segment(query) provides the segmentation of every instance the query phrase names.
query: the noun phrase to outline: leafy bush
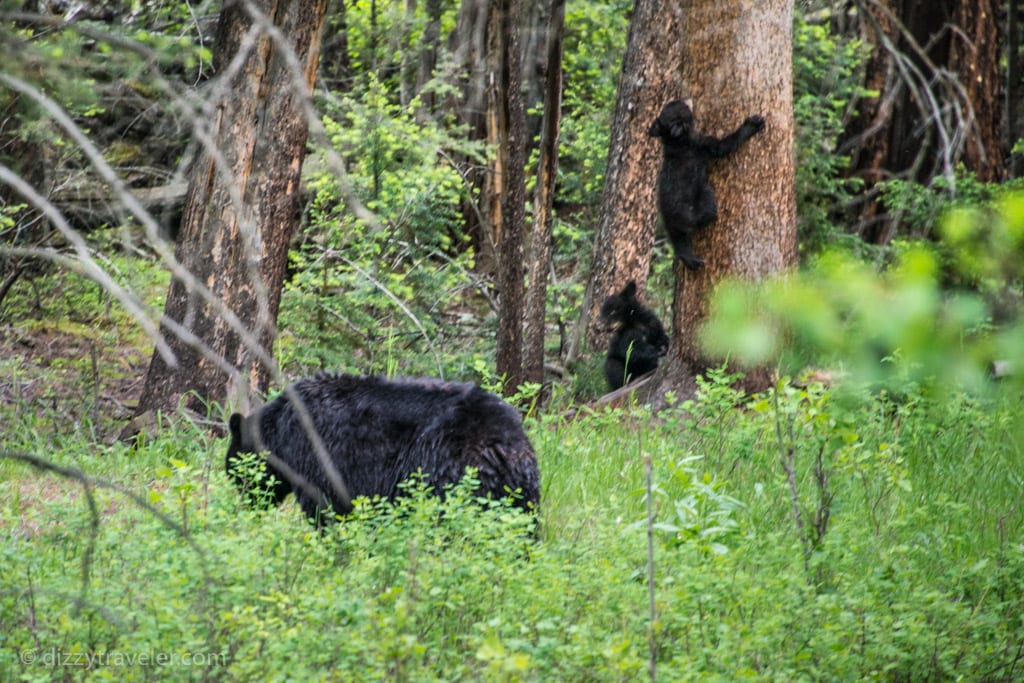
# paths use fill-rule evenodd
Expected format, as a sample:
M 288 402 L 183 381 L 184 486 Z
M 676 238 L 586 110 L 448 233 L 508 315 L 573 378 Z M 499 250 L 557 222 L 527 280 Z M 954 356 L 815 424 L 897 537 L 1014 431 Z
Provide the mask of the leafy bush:
M 712 306 L 714 315 L 702 334 L 707 346 L 720 354 L 733 354 L 748 363 L 777 363 L 790 372 L 815 364 L 838 365 L 850 371 L 858 381 L 878 382 L 898 391 L 918 382 L 981 389 L 995 359 L 1007 361 L 1014 367 L 1021 367 L 1024 329 L 1017 304 L 1013 315 L 996 318 L 996 305 L 1009 299 L 1020 302 L 1021 283 L 1017 265 L 1024 256 L 1022 207 L 1024 196 L 1014 195 L 987 209 L 966 210 L 950 214 L 942 228 L 948 242 L 947 267 L 985 285 L 972 291 L 960 288 L 943 289 L 942 259 L 936 250 L 921 244 L 906 247 L 883 274 L 845 254 L 827 253 L 798 275 L 757 284 L 727 283 L 716 292 Z
M 859 72 L 868 52 L 860 41 L 846 39 L 831 33 L 828 24 L 809 24 L 798 12 L 794 20 L 793 43 L 793 79 L 798 217 L 798 227 L 801 252 L 807 255 L 818 253 L 827 245 L 843 243 L 852 248 L 860 246 L 856 236 L 848 234 L 842 225 L 836 222 L 837 209 L 861 187 L 859 179 L 843 177 L 850 158 L 835 153 L 837 141 L 845 126 L 843 118 L 852 99 L 867 94 L 859 84 Z
M 224 680 L 315 679 L 340 670 L 356 680 L 396 677 L 414 680 L 634 680 L 645 676 L 653 656 L 659 679 L 946 679 L 986 672 L 995 678 L 1013 678 L 1024 611 L 1024 512 L 1021 508 L 1024 433 L 1017 396 L 933 400 L 914 394 L 901 402 L 839 400 L 826 386 L 785 386 L 744 403 L 722 373 L 704 383 L 701 396 L 653 419 L 646 410 L 592 412 L 569 422 L 550 415 L 528 423 L 542 469 L 541 529 L 535 539 L 532 518 L 502 503 L 472 500 L 472 479 L 438 499 L 414 481 L 394 506 L 364 499 L 352 515 L 321 534 L 308 525 L 295 505 L 250 511 L 222 473 L 223 441 L 209 439 L 201 426 L 181 424 L 131 451 L 118 444 L 97 458 L 89 438 L 68 439 L 49 454 L 58 466 L 89 471 L 93 507 L 83 486 L 8 460 L 0 470 L 0 558 L 16 570 L 0 575 L 0 679 L 65 680 L 69 675 L 126 680 L 213 678 Z M 808 553 L 805 539 L 822 500 L 819 467 L 827 472 L 829 522 Z M 654 496 L 654 564 L 647 564 L 646 462 L 650 462 Z M 653 568 L 655 605 L 650 619 L 647 582 Z M 802 531 L 794 519 L 797 507 L 806 523 Z
M 573 221 L 583 225 L 592 222 L 602 191 L 617 94 L 617 88 L 628 31 L 628 15 L 631 4 L 614 0 L 600 3 L 569 4 L 566 8 L 563 66 L 564 88 L 556 203 L 565 209 L 563 218 L 570 220 L 569 215 L 580 209 L 584 210 L 581 217 Z
M 464 299 L 467 313 L 482 311 L 480 298 L 475 295 L 478 285 L 471 271 L 473 255 L 461 232 L 461 205 L 466 187 L 454 157 L 482 161 L 483 146 L 463 140 L 434 121 L 416 122 L 416 102 L 407 107 L 391 104 L 377 85 L 360 100 L 345 98 L 337 102 L 336 115 L 345 122 L 324 121 L 335 149 L 347 159 L 349 174 L 344 181 L 326 170 L 313 172 L 308 181 L 313 197 L 302 241 L 290 254 L 291 279 L 286 283 L 278 324 L 284 331 L 278 349 L 284 366 L 296 375 L 323 368 L 358 370 L 365 372 L 394 372 L 397 357 L 422 360 L 400 370 L 404 374 L 445 375 L 448 368 L 462 373 L 475 348 L 466 342 L 482 335 L 475 315 L 464 315 L 452 303 Z M 355 219 L 343 197 L 341 182 L 372 210 L 380 223 L 371 225 Z M 438 354 L 441 347 L 447 350 L 444 366 Z M 483 311 L 483 325 L 494 324 Z M 460 347 L 467 355 L 459 362 Z
M 1024 189 L 1024 179 L 1013 179 L 1003 184 L 979 182 L 975 174 L 960 165 L 952 178 L 942 175 L 937 176 L 927 185 L 902 179 L 895 179 L 879 183 L 879 199 L 888 212 L 897 218 L 903 233 L 912 238 L 935 238 L 935 228 L 940 225 L 942 217 L 952 209 L 986 205 L 1004 195 Z

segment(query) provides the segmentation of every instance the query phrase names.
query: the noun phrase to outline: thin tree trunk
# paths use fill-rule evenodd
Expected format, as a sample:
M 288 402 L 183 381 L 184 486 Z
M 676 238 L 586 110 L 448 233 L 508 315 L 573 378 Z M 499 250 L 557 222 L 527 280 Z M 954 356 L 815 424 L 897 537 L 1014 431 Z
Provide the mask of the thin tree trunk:
M 529 274 L 526 307 L 525 350 L 524 369 L 525 379 L 530 382 L 543 383 L 545 340 L 545 320 L 548 279 L 551 263 L 552 209 L 558 162 L 558 152 L 561 110 L 562 71 L 561 66 L 565 8 L 565 0 L 552 0 L 547 34 L 546 79 L 538 171 L 534 200 L 533 229 L 530 244 Z
M 735 129 L 748 115 L 761 114 L 767 119 L 765 131 L 748 141 L 732 156 L 711 164 L 709 178 L 718 200 L 718 221 L 697 234 L 693 250 L 707 260 L 700 270 L 689 271 L 677 260 L 674 265 L 676 280 L 673 310 L 673 336 L 669 355 L 647 387 L 649 398 L 662 397 L 669 390 L 681 398 L 692 394 L 695 376 L 720 361 L 707 358 L 699 346 L 699 331 L 708 315 L 707 301 L 714 285 L 726 276 L 756 280 L 785 271 L 797 263 L 797 243 L 792 88 L 792 34 L 793 0 L 766 0 L 753 5 L 742 0 L 693 0 L 684 3 L 684 54 L 682 59 L 683 81 L 690 84 L 697 129 L 717 138 Z M 756 391 L 767 387 L 771 375 L 767 368 L 748 368 L 745 388 Z
M 884 168 L 889 155 L 889 136 L 878 133 L 887 129 L 892 116 L 894 86 L 898 81 L 891 54 L 881 46 L 885 37 L 896 34 L 895 19 L 890 8 L 885 5 L 889 0 L 874 0 L 865 9 L 861 34 L 865 43 L 873 46 L 864 68 L 864 88 L 869 92 L 888 95 L 863 98 L 856 103 L 856 114 L 847 125 L 838 145 L 837 153 L 851 155 L 847 174 L 861 178 L 867 191 L 864 195 L 866 201 L 859 210 L 858 233 L 869 241 L 876 241 L 870 237 L 883 231 L 884 217 L 879 215 L 881 208 L 870 190 L 878 183 L 887 179 Z
M 399 101 L 403 107 L 407 106 L 415 95 L 419 68 L 419 61 L 413 51 L 412 44 L 412 32 L 415 25 L 417 6 L 416 0 L 405 0 L 403 16 L 398 26 L 393 29 L 390 36 L 389 48 L 400 55 L 398 60 L 399 78 Z
M 467 137 L 472 140 L 488 140 L 488 133 L 495 125 L 488 120 L 489 110 L 488 102 L 492 95 L 493 82 L 489 75 L 495 72 L 493 57 L 496 50 L 493 34 L 495 29 L 493 11 L 497 4 L 494 0 L 462 0 L 455 29 L 450 35 L 450 48 L 456 68 L 450 76 L 454 90 L 462 95 L 449 106 L 461 124 L 465 126 Z M 480 273 L 494 274 L 497 262 L 495 226 L 490 200 L 493 194 L 492 187 L 501 171 L 501 168 L 484 168 L 474 163 L 470 165 L 465 157 L 457 157 L 456 162 L 465 169 L 465 181 L 467 188 L 462 210 L 466 234 L 469 235 L 474 254 L 474 269 Z
M 500 227 L 498 275 L 499 301 L 499 321 L 496 357 L 497 374 L 504 378 L 505 394 L 513 394 L 523 382 L 523 347 L 525 204 L 526 193 L 525 180 L 526 149 L 525 112 L 522 96 L 519 21 L 521 14 L 521 0 L 499 0 L 498 19 L 500 42 L 500 67 L 497 76 L 496 100 L 492 104 L 497 125 L 495 137 L 498 141 L 499 158 L 503 158 L 500 190 Z
M 315 80 L 326 0 L 298 4 L 287 0 L 265 0 L 250 3 L 230 2 L 222 9 L 215 47 L 215 66 L 223 81 L 205 133 L 212 142 L 192 169 L 175 258 L 194 276 L 186 281 L 175 277 L 167 294 L 164 331 L 178 362 L 170 365 L 154 353 L 137 413 L 175 410 L 184 397 L 186 406 L 203 411 L 206 403 L 225 399 L 230 381 L 244 377 L 251 388 L 266 389 L 271 370 L 266 361 L 271 355 L 289 240 L 298 225 L 300 172 L 305 153 L 307 127 L 303 107 Z M 259 26 L 261 21 L 271 23 L 287 45 L 283 45 Z M 292 51 L 302 72 L 297 79 L 286 51 Z M 227 322 L 232 312 L 247 330 Z
M 330 0 L 325 28 L 319 73 L 320 85 L 330 90 L 346 90 L 351 86 L 352 74 L 352 66 L 349 48 L 348 24 L 346 0 Z
M 603 337 L 598 314 L 604 298 L 633 279 L 642 295 L 645 289 L 656 230 L 659 223 L 655 195 L 661 152 L 659 143 L 646 133 L 665 101 L 686 95 L 679 69 L 686 35 L 682 28 L 685 11 L 679 3 L 671 0 L 636 0 L 620 76 L 599 220 L 595 235 L 589 275 L 580 317 L 566 353 L 566 363 L 603 346 Z
M 423 92 L 425 87 L 435 75 L 438 59 L 438 51 L 440 47 L 441 25 L 443 6 L 442 0 L 426 0 L 425 9 L 427 16 L 427 22 L 423 31 L 422 42 L 419 48 L 416 85 L 415 90 L 421 99 L 421 105 L 417 113 L 417 117 L 421 122 L 427 120 L 436 110 L 437 103 L 434 92 Z

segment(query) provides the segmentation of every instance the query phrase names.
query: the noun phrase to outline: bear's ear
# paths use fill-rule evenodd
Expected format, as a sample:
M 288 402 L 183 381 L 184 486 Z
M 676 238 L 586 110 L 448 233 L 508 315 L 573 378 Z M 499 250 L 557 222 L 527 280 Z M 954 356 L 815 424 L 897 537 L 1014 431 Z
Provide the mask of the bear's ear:
M 243 416 L 238 413 L 234 413 L 229 417 L 228 424 L 229 432 L 231 436 L 232 440 L 240 444 L 242 439 L 242 434 Z
M 622 298 L 632 298 L 636 296 L 637 287 L 635 281 L 630 281 L 626 284 L 621 293 Z
M 267 450 L 262 439 L 260 420 L 260 412 L 258 411 L 248 416 L 244 416 L 238 413 L 233 413 L 229 418 L 228 425 L 232 442 L 232 447 L 239 452 L 256 453 Z
M 665 128 L 661 122 L 660 118 L 656 118 L 651 125 L 648 130 L 648 135 L 654 137 L 660 137 L 664 136 L 665 132 Z

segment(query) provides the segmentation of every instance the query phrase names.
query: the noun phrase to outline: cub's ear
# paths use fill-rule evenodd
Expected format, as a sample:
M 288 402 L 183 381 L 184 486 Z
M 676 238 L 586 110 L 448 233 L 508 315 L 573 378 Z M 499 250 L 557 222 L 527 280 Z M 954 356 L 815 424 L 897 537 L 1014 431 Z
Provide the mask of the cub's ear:
M 621 296 L 628 298 L 634 297 L 636 295 L 637 287 L 635 281 L 630 281 L 626 284 L 621 293 Z
M 665 135 L 665 128 L 658 117 L 651 125 L 648 130 L 648 135 L 654 137 L 661 137 Z

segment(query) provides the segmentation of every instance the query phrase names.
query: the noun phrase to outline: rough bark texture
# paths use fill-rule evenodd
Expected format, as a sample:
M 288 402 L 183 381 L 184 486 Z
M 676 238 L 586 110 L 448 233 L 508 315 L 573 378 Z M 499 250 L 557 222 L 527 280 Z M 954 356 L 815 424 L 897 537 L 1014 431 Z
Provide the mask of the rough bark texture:
M 1004 95 L 1004 122 L 1001 139 L 1005 149 L 1010 149 L 1019 137 L 1017 133 L 1020 128 L 1018 121 L 1019 103 L 1021 88 L 1020 76 L 1021 64 L 1019 47 L 1020 43 L 1020 0 L 1007 0 L 1005 37 L 1007 49 L 1007 62 L 1005 79 L 1006 87 Z M 1019 177 L 1022 159 L 1020 154 L 1013 154 L 1010 158 L 1006 172 L 1009 177 Z
M 999 181 L 1005 177 L 1004 155 L 1000 143 L 1002 120 L 1002 109 L 1000 105 L 1000 86 L 1001 24 L 1000 19 L 1003 3 L 997 0 L 962 0 L 954 10 L 953 25 L 963 30 L 951 32 L 950 68 L 958 75 L 972 110 L 977 134 L 968 137 L 964 158 L 966 166 L 975 171 L 982 181 Z
M 500 186 L 500 227 L 498 275 L 499 301 L 499 321 L 496 356 L 496 372 L 505 379 L 504 389 L 506 394 L 514 393 L 523 380 L 524 256 L 525 228 L 525 167 L 528 142 L 525 125 L 525 111 L 521 89 L 521 62 L 519 23 L 521 0 L 497 0 L 499 8 L 495 14 L 500 20 L 500 67 L 497 74 L 496 100 L 491 102 L 496 126 L 493 137 L 497 140 L 502 171 Z
M 653 243 L 659 223 L 655 195 L 661 151 L 657 141 L 646 134 L 665 101 L 686 95 L 678 67 L 686 38 L 682 28 L 683 6 L 670 0 L 636 0 L 620 77 L 598 226 L 596 230 L 590 272 L 580 317 L 566 354 L 569 363 L 588 351 L 603 348 L 605 334 L 600 330 L 599 311 L 605 297 L 621 289 L 628 280 L 635 280 L 642 297 L 649 273 Z
M 950 175 L 961 161 L 983 181 L 998 181 L 1005 177 L 1004 153 L 1000 139 L 1003 114 L 999 60 L 1003 36 L 1000 31 L 1003 4 L 995 0 L 860 0 L 862 39 L 873 48 L 865 69 L 865 86 L 880 95 L 861 99 L 838 147 L 838 153 L 851 155 L 849 175 L 865 180 L 867 201 L 857 210 L 858 232 L 868 241 L 884 245 L 897 233 L 899 217 L 886 216 L 871 191 L 876 183 L 896 177 L 927 183 L 937 175 Z
M 565 0 L 552 0 L 548 32 L 546 63 L 546 79 L 538 171 L 534 200 L 532 233 L 530 243 L 529 286 L 527 290 L 525 330 L 524 375 L 528 382 L 542 383 L 544 366 L 546 294 L 551 261 L 552 209 L 557 172 L 562 80 L 561 64 L 565 8 Z
M 263 0 L 251 3 L 229 2 L 222 11 L 215 48 L 215 67 L 223 79 L 206 131 L 216 148 L 205 150 L 192 169 L 175 258 L 194 276 L 194 282 L 175 277 L 168 292 L 164 315 L 195 337 L 191 341 L 183 340 L 165 324 L 164 330 L 178 361 L 170 366 L 154 353 L 137 413 L 175 410 L 184 396 L 188 407 L 202 409 L 204 402 L 224 400 L 234 370 L 253 388 L 266 389 L 271 370 L 259 357 L 270 358 L 289 241 L 298 224 L 300 173 L 308 130 L 301 103 L 308 97 L 315 79 L 326 0 L 298 3 L 285 0 Z M 265 31 L 250 32 L 256 22 L 247 9 L 252 8 L 277 29 L 288 46 L 279 44 Z M 224 309 L 232 312 L 247 327 L 254 349 L 241 332 L 227 322 Z M 304 74 L 296 79 L 284 51 L 292 49 Z
M 766 118 L 766 129 L 743 145 L 733 156 L 711 164 L 709 178 L 718 198 L 718 220 L 700 233 L 694 242 L 694 251 L 706 259 L 706 265 L 694 273 L 676 262 L 672 344 L 668 356 L 646 388 L 645 396 L 656 404 L 669 389 L 682 398 L 692 393 L 694 376 L 721 362 L 706 358 L 699 347 L 698 333 L 708 314 L 708 299 L 714 285 L 727 276 L 755 280 L 784 271 L 797 264 L 797 246 L 791 57 L 793 0 L 694 0 L 684 3 L 684 54 L 682 60 L 683 80 L 692 96 L 697 130 L 719 137 L 735 129 L 747 115 L 760 114 Z M 766 369 L 746 369 L 748 390 L 763 389 L 770 375 Z

